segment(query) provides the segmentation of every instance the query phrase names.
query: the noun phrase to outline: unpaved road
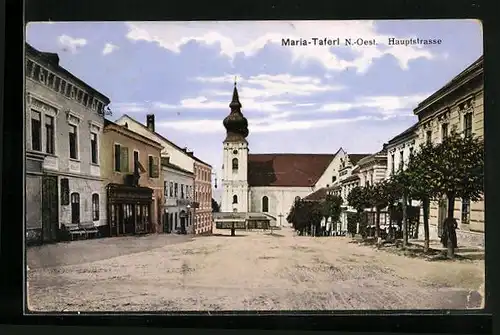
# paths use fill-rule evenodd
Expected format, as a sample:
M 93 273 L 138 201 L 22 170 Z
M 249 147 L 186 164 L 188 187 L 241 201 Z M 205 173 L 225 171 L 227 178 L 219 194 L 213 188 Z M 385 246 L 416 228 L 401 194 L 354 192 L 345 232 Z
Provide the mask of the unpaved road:
M 319 238 L 294 236 L 292 229 L 286 228 L 272 235 L 262 232 L 239 232 L 236 237 L 229 236 L 227 231 L 218 232 L 227 236 L 191 237 L 162 235 L 78 241 L 67 244 L 50 245 L 28 249 L 29 306 L 31 311 L 134 311 L 213 310 L 298 310 L 395 309 L 462 309 L 479 307 L 478 291 L 484 280 L 484 262 L 478 261 L 431 262 L 422 259 L 410 258 L 351 243 L 348 237 L 325 237 Z

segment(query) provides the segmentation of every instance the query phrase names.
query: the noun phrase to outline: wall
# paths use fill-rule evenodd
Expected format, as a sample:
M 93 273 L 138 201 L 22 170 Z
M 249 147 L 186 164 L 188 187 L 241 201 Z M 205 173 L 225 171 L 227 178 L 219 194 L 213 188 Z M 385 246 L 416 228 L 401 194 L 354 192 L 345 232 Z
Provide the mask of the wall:
M 212 177 L 212 171 L 210 166 L 201 163 L 195 160 L 194 167 L 194 183 L 195 201 L 199 203 L 199 208 L 195 209 L 194 234 L 208 234 L 212 233 L 213 227 L 213 220 L 211 204 L 212 194 L 212 187 L 211 183 Z
M 172 226 L 174 231 L 180 227 L 180 220 L 179 213 L 184 210 L 187 214 L 190 211 L 187 207 L 187 205 L 179 205 L 178 200 L 182 201 L 184 200 L 193 201 L 194 197 L 193 191 L 194 187 L 194 176 L 166 167 L 162 167 L 162 171 L 164 183 L 164 205 L 168 215 L 172 214 L 173 223 Z M 181 197 L 180 184 L 189 186 L 188 192 L 184 194 L 184 198 Z M 192 212 L 191 212 L 188 225 L 191 226 L 193 222 Z M 175 196 L 175 183 L 178 183 L 178 191 L 177 196 Z M 175 226 L 175 214 L 177 214 L 177 226 Z M 172 194 L 170 194 L 170 183 L 172 183 Z
M 279 214 L 282 214 L 281 225 L 287 225 L 286 218 L 297 196 L 303 198 L 316 190 L 310 187 L 251 187 L 250 192 L 250 205 L 249 212 L 262 212 L 262 198 L 266 195 L 269 199 L 269 214 L 276 218 L 277 224 L 280 224 Z
M 235 209 L 239 212 L 249 212 L 248 183 L 247 177 L 248 173 L 248 145 L 244 142 L 225 142 L 223 148 L 222 184 L 223 188 L 221 206 L 221 212 L 233 212 Z M 234 171 L 232 168 L 232 162 L 233 158 L 238 159 L 238 170 Z M 238 198 L 238 203 L 233 205 L 233 197 L 235 194 Z M 233 154 L 236 149 L 237 153 Z
M 83 94 L 95 94 L 72 78 L 52 66 L 50 75 L 56 75 L 59 80 L 64 79 L 67 83 L 75 86 L 78 90 L 75 96 L 66 96 L 61 90 L 62 86 L 56 86 L 56 81 L 40 80 L 40 77 L 35 77 L 32 70 L 26 72 L 26 108 L 25 112 L 26 120 L 25 124 L 26 130 L 26 150 L 32 152 L 31 111 L 35 110 L 41 113 L 41 143 L 42 151 L 45 156 L 43 163 L 43 169 L 46 173 L 58 176 L 59 195 L 61 178 L 68 178 L 70 182 L 70 193 L 77 192 L 80 196 L 80 223 L 90 225 L 101 226 L 106 224 L 106 219 L 102 212 L 97 221 L 92 221 L 92 211 L 91 198 L 93 193 L 99 193 L 100 211 L 105 208 L 105 197 L 101 185 L 99 158 L 97 164 L 91 163 L 91 151 L 90 146 L 91 132 L 97 133 L 97 141 L 101 141 L 103 118 L 96 110 L 107 104 L 104 98 L 95 98 L 96 106 L 90 103 L 84 105 L 83 100 L 79 100 L 79 91 Z M 54 154 L 46 154 L 46 135 L 45 122 L 48 116 L 54 117 Z M 78 155 L 77 159 L 70 159 L 69 154 L 69 133 L 70 125 L 77 125 L 77 147 Z M 71 204 L 63 206 L 59 203 L 59 227 L 63 224 L 71 223 Z M 34 60 L 29 56 L 26 64 Z M 48 66 L 42 67 L 47 71 Z
M 138 121 L 127 116 L 121 116 L 115 123 L 121 125 L 125 125 L 126 122 L 129 129 L 150 139 L 156 142 L 160 143 L 163 148 L 161 152 L 161 157 L 170 157 L 170 162 L 190 172 L 194 172 L 194 159 L 181 149 L 176 147 L 148 129 L 142 124 L 138 124 Z
M 110 183 L 123 184 L 125 175 L 133 173 L 133 168 L 134 150 L 139 151 L 139 161 L 146 171 L 140 175 L 139 184 L 140 186 L 152 188 L 154 191 L 154 195 L 152 223 L 157 223 L 158 215 L 158 206 L 163 204 L 163 176 L 160 169 L 159 174 L 159 178 L 153 178 L 149 177 L 149 155 L 156 157 L 160 160 L 161 150 L 159 146 L 154 146 L 137 139 L 130 135 L 126 135 L 118 132 L 112 128 L 117 126 L 105 127 L 100 148 L 102 153 L 101 158 L 101 170 L 104 186 Z M 129 168 L 128 172 L 118 172 L 114 171 L 114 144 L 118 144 L 129 149 Z
M 335 176 L 337 181 L 339 178 L 339 172 L 341 161 L 341 159 L 346 157 L 346 153 L 341 149 L 339 151 L 323 174 L 318 180 L 316 184 L 316 189 L 318 189 L 322 187 L 326 187 L 327 185 L 331 185 L 335 182 L 331 179 Z
M 386 179 L 390 178 L 391 174 L 399 171 L 400 166 L 401 152 L 403 153 L 403 169 L 407 169 L 406 168 L 408 164 L 411 150 L 416 151 L 415 143 L 416 143 L 415 139 L 416 135 L 409 138 L 393 145 L 387 145 L 387 160 Z M 394 166 L 393 163 L 393 154 L 394 156 Z M 394 167 L 394 171 L 392 170 Z
M 432 131 L 432 143 L 439 143 L 441 140 L 441 126 L 445 121 L 448 125 L 450 133 L 453 128 L 460 133 L 464 129 L 463 114 L 459 109 L 459 104 L 465 101 L 473 96 L 473 114 L 472 131 L 474 135 L 483 138 L 484 134 L 484 106 L 483 83 L 481 78 L 474 81 L 475 85 L 452 98 L 450 97 L 446 104 L 435 114 L 422 116 L 419 125 L 417 133 L 418 135 L 418 143 L 424 143 L 427 129 Z M 462 204 L 461 199 L 456 199 L 454 215 L 459 224 L 459 228 L 463 231 L 467 231 L 484 232 L 484 201 L 471 202 L 470 224 L 462 224 L 461 219 L 461 212 Z M 438 213 L 439 211 L 437 202 L 432 202 L 430 208 L 430 225 L 437 225 L 438 221 Z M 446 108 L 450 109 L 447 117 L 443 117 L 446 113 Z

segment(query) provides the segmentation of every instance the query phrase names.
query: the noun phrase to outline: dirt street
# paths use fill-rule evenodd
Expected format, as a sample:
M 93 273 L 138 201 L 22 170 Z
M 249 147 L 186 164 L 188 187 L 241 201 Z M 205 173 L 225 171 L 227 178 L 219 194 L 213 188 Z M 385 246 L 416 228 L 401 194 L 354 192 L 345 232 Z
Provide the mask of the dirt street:
M 144 311 L 203 310 L 281 310 L 412 309 L 462 309 L 479 307 L 478 293 L 484 281 L 484 261 L 433 262 L 393 254 L 354 244 L 346 237 L 297 237 L 289 227 L 271 234 L 267 232 L 237 232 L 237 236 L 231 237 L 228 231 L 214 232 L 221 235 L 194 238 L 163 235 L 102 239 L 43 246 L 28 249 L 29 304 L 32 311 Z

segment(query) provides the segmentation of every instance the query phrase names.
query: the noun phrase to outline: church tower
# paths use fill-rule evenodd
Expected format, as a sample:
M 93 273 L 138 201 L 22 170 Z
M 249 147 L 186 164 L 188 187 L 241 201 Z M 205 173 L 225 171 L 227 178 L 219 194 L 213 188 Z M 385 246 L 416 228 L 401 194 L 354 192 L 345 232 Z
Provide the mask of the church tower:
M 229 115 L 224 119 L 223 124 L 226 130 L 227 135 L 223 143 L 223 192 L 221 204 L 221 212 L 248 212 L 249 207 L 248 184 L 247 174 L 248 170 L 247 166 L 248 162 L 248 143 L 246 139 L 249 133 L 248 128 L 248 121 L 243 115 L 241 111 L 242 106 L 239 100 L 238 92 L 235 81 L 233 92 L 232 100 L 229 106 L 231 111 Z

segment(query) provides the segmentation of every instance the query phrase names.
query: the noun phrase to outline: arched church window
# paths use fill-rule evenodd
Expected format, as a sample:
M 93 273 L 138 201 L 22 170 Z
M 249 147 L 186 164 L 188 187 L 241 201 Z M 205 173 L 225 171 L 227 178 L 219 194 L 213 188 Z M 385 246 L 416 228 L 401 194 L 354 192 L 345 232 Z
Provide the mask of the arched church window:
M 234 170 L 238 170 L 238 160 L 237 158 L 233 158 L 232 161 L 232 169 Z
M 238 196 L 237 195 L 233 195 L 233 204 L 237 204 L 238 202 Z
M 269 200 L 267 196 L 264 196 L 262 199 L 262 212 L 269 212 Z

